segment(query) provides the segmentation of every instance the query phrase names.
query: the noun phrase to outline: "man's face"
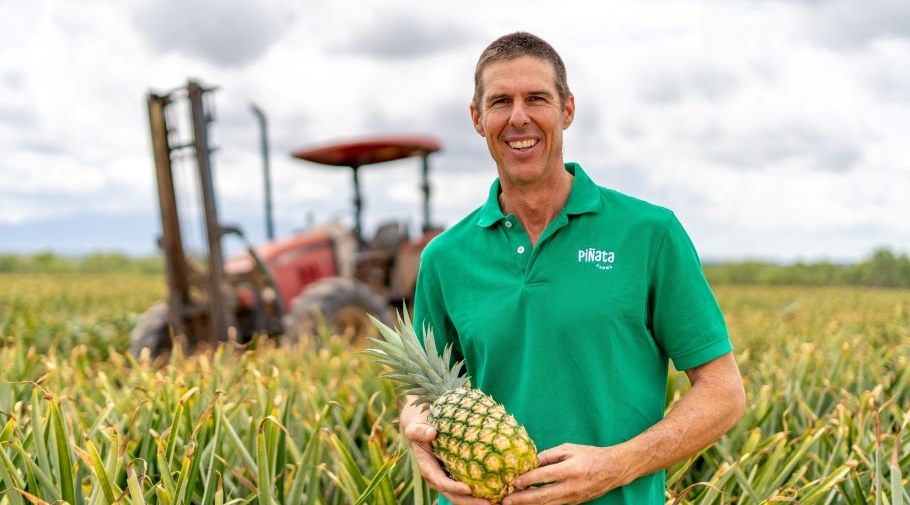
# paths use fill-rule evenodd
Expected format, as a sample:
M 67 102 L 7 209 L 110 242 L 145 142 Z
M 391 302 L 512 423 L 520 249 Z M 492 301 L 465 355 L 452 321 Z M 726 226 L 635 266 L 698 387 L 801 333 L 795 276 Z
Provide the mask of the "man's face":
M 563 105 L 556 89 L 555 72 L 548 61 L 535 57 L 524 56 L 491 64 L 481 73 L 481 88 L 483 92 L 478 106 L 472 103 L 470 107 L 475 129 L 486 139 L 489 150 L 497 165 L 501 180 L 505 184 L 510 182 L 520 186 L 531 186 L 564 169 L 562 157 L 562 131 L 571 124 L 574 114 L 574 97 L 570 95 Z

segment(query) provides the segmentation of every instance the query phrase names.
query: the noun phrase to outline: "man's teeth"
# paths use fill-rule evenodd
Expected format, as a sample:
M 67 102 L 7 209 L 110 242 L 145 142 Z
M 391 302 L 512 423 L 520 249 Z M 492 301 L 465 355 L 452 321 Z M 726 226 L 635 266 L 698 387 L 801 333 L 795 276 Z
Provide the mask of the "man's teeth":
M 509 146 L 514 149 L 524 149 L 532 147 L 537 143 L 537 139 L 528 139 L 530 140 L 514 141 L 508 142 Z

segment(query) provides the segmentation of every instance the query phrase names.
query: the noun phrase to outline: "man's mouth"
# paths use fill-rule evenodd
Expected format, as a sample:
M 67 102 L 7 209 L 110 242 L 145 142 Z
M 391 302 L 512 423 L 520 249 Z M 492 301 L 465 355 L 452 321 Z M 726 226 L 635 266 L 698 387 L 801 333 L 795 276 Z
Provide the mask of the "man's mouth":
M 538 139 L 528 139 L 526 140 L 510 141 L 506 143 L 513 149 L 523 150 L 530 148 L 534 146 L 538 143 Z

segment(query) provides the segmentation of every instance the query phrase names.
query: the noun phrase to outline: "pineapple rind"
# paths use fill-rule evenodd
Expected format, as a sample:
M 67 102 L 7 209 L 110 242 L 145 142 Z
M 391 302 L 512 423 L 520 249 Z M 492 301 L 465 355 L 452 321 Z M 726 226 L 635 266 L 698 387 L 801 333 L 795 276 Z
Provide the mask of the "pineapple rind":
M 469 485 L 474 496 L 484 498 L 495 504 L 512 491 L 515 477 L 538 466 L 536 447 L 524 428 L 499 404 L 489 396 L 476 389 L 461 388 L 447 392 L 431 405 L 427 422 L 437 428 L 437 436 L 433 446 L 434 452 L 452 477 Z

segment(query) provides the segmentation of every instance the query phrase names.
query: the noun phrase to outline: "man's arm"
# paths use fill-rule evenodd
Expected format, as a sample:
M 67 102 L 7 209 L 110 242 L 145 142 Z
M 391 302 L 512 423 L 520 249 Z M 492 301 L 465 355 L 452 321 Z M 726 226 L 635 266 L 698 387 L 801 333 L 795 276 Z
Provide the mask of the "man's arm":
M 517 489 L 525 489 L 507 497 L 503 505 L 539 504 L 550 505 L 586 502 L 641 477 L 666 468 L 695 454 L 721 437 L 742 417 L 745 407 L 745 397 L 741 376 L 732 353 L 728 353 L 686 372 L 692 386 L 662 420 L 629 441 L 611 447 L 598 447 L 564 444 L 539 453 L 540 467 L 518 477 L 515 483 Z M 539 487 L 527 489 L 530 485 L 545 484 Z
M 490 505 L 487 500 L 475 498 L 470 495 L 470 489 L 468 485 L 451 479 L 441 466 L 440 462 L 433 453 L 431 444 L 437 433 L 435 429 L 426 423 L 427 413 L 419 407 L 413 405 L 414 397 L 408 396 L 400 415 L 400 429 L 411 445 L 413 455 L 418 465 L 421 475 L 430 487 L 438 491 L 455 505 Z

